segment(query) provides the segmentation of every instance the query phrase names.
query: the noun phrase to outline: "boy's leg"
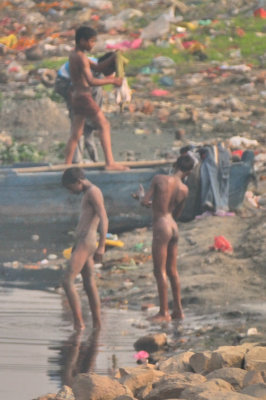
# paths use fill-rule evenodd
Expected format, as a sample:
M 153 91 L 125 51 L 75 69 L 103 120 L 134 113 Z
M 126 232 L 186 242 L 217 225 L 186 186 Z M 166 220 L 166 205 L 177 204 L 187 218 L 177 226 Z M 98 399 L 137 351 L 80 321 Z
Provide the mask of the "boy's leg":
M 113 156 L 111 143 L 110 124 L 101 110 L 99 110 L 97 114 L 96 116 L 95 114 L 94 120 L 99 128 L 99 133 L 100 139 L 104 154 L 106 162 L 106 167 L 104 167 L 108 170 L 128 170 L 129 168 L 115 162 Z
M 97 162 L 98 160 L 98 154 L 96 145 L 94 139 L 94 129 L 95 129 L 91 124 L 90 120 L 87 118 L 85 122 L 84 129 L 84 134 L 83 132 L 84 140 L 84 145 L 89 154 L 89 155 L 93 162 Z
M 76 114 L 74 114 L 72 118 L 71 131 L 71 137 L 70 137 L 66 147 L 66 154 L 65 163 L 71 165 L 75 150 L 82 135 L 84 126 L 85 118 L 84 116 Z
M 96 328 L 100 328 L 101 324 L 100 313 L 101 313 L 100 304 L 100 300 L 95 280 L 94 271 L 94 263 L 93 258 L 91 255 L 87 260 L 81 272 L 83 279 L 84 288 L 86 292 L 88 297 L 92 315 L 93 323 L 93 327 Z
M 173 309 L 172 318 L 177 319 L 183 319 L 184 317 L 181 302 L 181 292 L 179 274 L 178 275 L 177 264 L 178 243 L 177 239 L 172 239 L 169 243 L 168 248 L 167 261 L 166 266 L 167 274 L 169 278 L 171 286 L 173 298 Z
M 65 291 L 71 308 L 73 313 L 74 321 L 74 329 L 79 331 L 85 328 L 84 322 L 82 317 L 82 313 L 80 301 L 79 296 L 77 290 L 75 286 L 75 279 L 82 270 L 87 260 L 88 256 L 88 250 L 87 246 L 83 243 L 78 243 L 73 253 L 72 253 L 68 268 L 63 279 L 63 286 Z
M 168 310 L 168 285 L 166 271 L 167 249 L 168 242 L 165 240 L 154 232 L 153 234 L 152 253 L 154 269 L 154 275 L 156 279 L 159 297 L 160 308 L 159 313 L 152 318 L 153 321 L 158 322 L 168 321 L 171 320 L 171 317 Z

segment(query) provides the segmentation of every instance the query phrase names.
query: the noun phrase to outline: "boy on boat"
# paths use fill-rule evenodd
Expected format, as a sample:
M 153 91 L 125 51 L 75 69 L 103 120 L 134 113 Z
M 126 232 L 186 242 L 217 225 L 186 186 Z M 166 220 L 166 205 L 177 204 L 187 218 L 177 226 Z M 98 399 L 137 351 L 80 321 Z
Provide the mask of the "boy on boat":
M 181 215 L 188 193 L 188 187 L 181 181 L 190 173 L 194 166 L 194 159 L 189 155 L 181 155 L 173 165 L 173 172 L 172 176 L 159 174 L 154 177 L 150 187 L 146 194 L 141 184 L 139 190 L 133 197 L 138 198 L 142 206 L 152 207 L 152 227 L 153 233 L 152 250 L 152 254 L 154 270 L 154 275 L 156 279 L 159 297 L 159 313 L 150 319 L 154 322 L 167 322 L 173 319 L 183 319 L 184 317 L 181 302 L 181 295 L 179 274 L 177 268 L 178 236 L 178 227 L 175 220 Z M 173 298 L 173 311 L 170 316 L 168 305 L 168 286 L 167 277 L 169 278 L 171 286 Z
M 75 194 L 83 193 L 80 216 L 76 231 L 76 240 L 72 252 L 68 268 L 63 279 L 63 286 L 73 313 L 74 321 L 74 329 L 80 331 L 85 328 L 82 313 L 79 296 L 75 284 L 75 280 L 78 274 L 81 273 L 86 294 L 87 294 L 92 315 L 93 325 L 94 328 L 100 328 L 101 323 L 100 316 L 100 300 L 94 276 L 94 261 L 98 263 L 102 262 L 102 258 L 105 251 L 105 240 L 108 229 L 108 219 L 105 208 L 103 196 L 101 190 L 86 179 L 83 169 L 73 167 L 65 170 L 62 179 L 62 185 Z M 100 234 L 98 246 L 97 245 L 97 233 L 98 225 Z
M 113 62 L 116 54 L 101 63 L 97 64 L 88 59 L 84 52 L 92 50 L 96 42 L 97 34 L 95 30 L 89 27 L 81 27 L 76 30 L 75 40 L 76 42 L 76 48 L 70 53 L 69 60 L 69 66 L 72 85 L 71 101 L 73 114 L 71 130 L 71 136 L 66 147 L 66 156 L 65 160 L 66 164 L 71 164 L 76 147 L 80 138 L 83 133 L 84 124 L 87 116 L 93 121 L 99 129 L 100 139 L 104 154 L 106 163 L 105 168 L 108 170 L 124 170 L 129 169 L 124 166 L 114 161 L 111 144 L 110 125 L 99 106 L 92 97 L 91 90 L 91 86 L 100 86 L 112 84 L 118 87 L 122 85 L 122 78 L 111 76 L 100 79 L 94 77 L 91 70 L 102 72 L 109 63 Z
M 83 162 L 83 155 L 84 149 L 86 149 L 92 161 L 97 163 L 98 159 L 98 154 L 94 138 L 95 123 L 88 117 L 87 117 L 84 124 L 83 134 L 80 139 L 74 153 L 72 163 L 78 163 Z M 54 88 L 55 92 L 62 96 L 65 101 L 69 113 L 70 121 L 72 117 L 71 92 L 72 85 L 71 82 L 69 68 L 69 61 L 67 61 L 58 70 Z M 100 86 L 93 86 L 91 93 L 93 98 L 101 109 L 103 102 L 103 88 Z M 116 63 L 114 59 L 105 69 L 102 73 L 103 74 L 92 71 L 94 77 L 99 78 L 106 76 L 113 75 L 116 70 Z M 88 57 L 94 62 L 98 64 L 110 57 L 113 59 L 113 52 L 108 52 L 98 59 L 94 57 Z

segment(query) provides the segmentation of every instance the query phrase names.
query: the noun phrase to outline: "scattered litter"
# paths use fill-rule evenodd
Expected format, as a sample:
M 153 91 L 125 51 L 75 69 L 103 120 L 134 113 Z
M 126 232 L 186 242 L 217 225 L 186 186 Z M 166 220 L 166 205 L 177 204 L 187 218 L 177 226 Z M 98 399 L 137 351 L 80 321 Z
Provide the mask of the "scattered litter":
M 124 242 L 120 240 L 118 240 L 117 235 L 109 234 L 109 232 L 106 236 L 105 245 L 107 246 L 114 247 L 118 247 L 120 248 L 124 247 Z M 70 259 L 72 251 L 72 247 L 70 247 L 63 250 L 62 254 L 65 259 Z M 111 237 L 113 239 L 108 239 Z M 95 244 L 98 245 L 98 242 Z
M 121 50 L 137 49 L 141 47 L 142 41 L 142 40 L 143 39 L 139 38 L 132 41 L 130 41 L 126 40 L 118 43 L 110 40 L 106 42 L 106 49 Z
M 247 139 L 247 138 L 239 136 L 234 136 L 230 138 L 229 141 L 230 146 L 234 148 L 238 148 L 242 146 L 249 147 L 254 147 L 258 146 L 258 141 L 256 140 Z
M 233 252 L 233 249 L 229 241 L 223 236 L 215 236 L 214 241 L 214 245 L 210 248 L 212 249 L 223 252 L 227 252 L 229 253 Z
M 224 64 L 219 67 L 221 69 L 219 70 L 230 71 L 243 72 L 247 72 L 251 71 L 251 67 L 245 64 L 235 65 L 230 65 Z
M 167 90 L 159 89 L 154 89 L 151 93 L 152 96 L 160 97 L 164 97 L 169 95 L 171 93 Z
M 252 336 L 259 335 L 259 333 L 256 327 L 251 327 L 253 328 L 249 328 L 247 331 L 247 336 Z
M 134 358 L 138 361 L 141 360 L 148 359 L 149 355 L 149 353 L 143 350 L 141 351 L 137 352 L 139 353 L 134 354 Z
M 40 265 L 32 264 L 24 264 L 24 269 L 32 270 L 36 270 L 40 269 Z
M 31 239 L 34 241 L 38 241 L 39 239 L 39 235 L 35 234 L 31 236 Z
M 246 191 L 245 196 L 245 197 L 250 204 L 256 208 L 259 208 L 260 206 L 259 202 L 260 198 L 260 196 L 257 196 L 253 194 L 254 193 L 250 191 Z
M 254 16 L 258 18 L 265 19 L 266 17 L 266 11 L 265 9 L 261 7 L 261 8 L 256 9 L 253 14 L 254 14 Z
M 172 77 L 168 76 L 164 76 L 160 78 L 159 83 L 164 86 L 168 86 L 170 87 L 174 85 L 174 81 Z

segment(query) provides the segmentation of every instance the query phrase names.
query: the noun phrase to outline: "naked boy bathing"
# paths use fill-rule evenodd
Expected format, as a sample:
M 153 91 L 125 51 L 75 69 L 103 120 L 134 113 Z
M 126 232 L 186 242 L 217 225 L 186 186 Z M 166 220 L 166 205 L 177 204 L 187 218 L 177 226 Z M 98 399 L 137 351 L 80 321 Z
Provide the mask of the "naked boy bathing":
M 101 324 L 100 313 L 100 300 L 94 277 L 94 261 L 98 262 L 102 262 L 102 258 L 105 251 L 105 241 L 108 228 L 108 220 L 104 204 L 104 200 L 100 189 L 85 178 L 84 171 L 79 168 L 70 168 L 64 171 L 62 178 L 62 185 L 75 194 L 83 193 L 80 216 L 76 231 L 76 239 L 67 271 L 63 279 L 63 285 L 71 308 L 73 313 L 74 323 L 74 329 L 80 331 L 86 328 L 84 324 L 79 296 L 75 284 L 75 280 L 78 274 L 81 273 L 86 294 L 87 294 L 92 315 L 93 325 L 94 328 L 99 328 Z M 96 245 L 97 239 L 97 233 L 98 225 L 100 234 L 98 246 Z
M 110 125 L 99 106 L 94 100 L 91 93 L 91 87 L 112 84 L 118 87 L 122 85 L 122 78 L 111 76 L 100 79 L 94 77 L 91 71 L 103 72 L 106 67 L 114 60 L 115 55 L 102 62 L 97 64 L 89 60 L 85 52 L 92 50 L 96 42 L 97 34 L 94 29 L 87 27 L 81 27 L 76 30 L 75 40 L 76 44 L 75 49 L 70 53 L 69 60 L 69 64 L 70 76 L 72 84 L 72 105 L 73 115 L 71 127 L 71 136 L 66 147 L 66 153 L 65 164 L 72 164 L 73 156 L 79 140 L 82 135 L 85 121 L 88 116 L 99 129 L 100 139 L 104 154 L 106 164 L 105 168 L 108 170 L 126 170 L 128 168 L 114 161 L 111 144 Z
M 137 193 L 132 196 L 138 198 L 143 206 L 152 207 L 152 227 L 153 231 L 152 252 L 154 271 L 154 275 L 156 279 L 159 297 L 159 313 L 150 319 L 154 322 L 161 322 L 184 318 L 181 302 L 180 280 L 177 268 L 178 237 L 178 227 L 175 220 L 181 215 L 188 192 L 188 187 L 181 181 L 192 171 L 194 164 L 194 160 L 188 155 L 184 155 L 179 157 L 173 166 L 173 175 L 156 175 L 153 179 L 149 190 L 145 194 L 142 185 Z M 168 287 L 167 276 L 169 279 L 173 297 L 173 308 L 172 315 L 170 315 L 168 305 Z

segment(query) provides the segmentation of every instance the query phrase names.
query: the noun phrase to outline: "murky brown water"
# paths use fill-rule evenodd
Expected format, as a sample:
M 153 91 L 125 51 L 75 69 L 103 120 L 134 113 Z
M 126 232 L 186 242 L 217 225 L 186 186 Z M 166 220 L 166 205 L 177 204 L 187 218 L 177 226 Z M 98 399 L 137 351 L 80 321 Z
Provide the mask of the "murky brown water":
M 63 295 L 45 291 L 24 289 L 10 285 L 0 287 L 0 398 L 7 400 L 28 400 L 49 392 L 56 392 L 64 384 L 71 384 L 73 377 L 79 372 L 93 371 L 100 374 L 112 374 L 115 368 L 121 366 L 136 365 L 133 343 L 140 334 L 140 330 L 132 326 L 132 322 L 139 318 L 139 314 L 133 311 L 111 309 L 102 311 L 103 329 L 97 334 L 91 334 L 90 323 L 87 318 L 87 328 L 81 336 L 73 334 L 69 311 L 65 308 Z

